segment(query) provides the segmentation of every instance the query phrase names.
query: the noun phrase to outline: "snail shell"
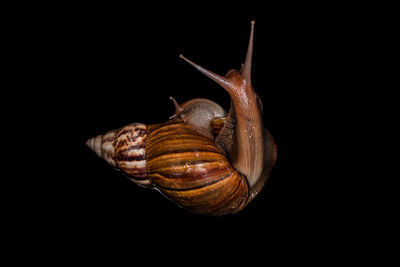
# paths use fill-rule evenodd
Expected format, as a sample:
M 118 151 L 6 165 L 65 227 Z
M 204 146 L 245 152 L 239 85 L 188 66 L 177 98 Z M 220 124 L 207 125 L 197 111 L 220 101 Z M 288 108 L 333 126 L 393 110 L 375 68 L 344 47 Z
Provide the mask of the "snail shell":
M 247 200 L 249 192 L 249 187 L 245 177 L 231 166 L 223 150 L 216 146 L 214 142 L 206 136 L 196 131 L 189 125 L 179 120 L 173 120 L 165 123 L 147 126 L 142 124 L 134 123 L 88 140 L 87 145 L 111 165 L 123 171 L 131 180 L 140 185 L 157 189 L 173 202 L 177 203 L 183 208 L 197 213 L 211 215 L 220 215 L 238 212 L 243 208 Z
M 241 71 L 231 70 L 224 78 L 203 68 L 182 56 L 181 57 L 201 72 L 215 81 L 228 91 L 233 101 L 229 113 L 214 102 L 206 99 L 196 99 L 190 100 L 181 105 L 171 98 L 175 105 L 175 113 L 167 122 L 151 125 L 134 123 L 87 140 L 87 145 L 112 166 L 121 170 L 133 181 L 139 185 L 156 189 L 173 202 L 183 208 L 196 213 L 216 216 L 236 213 L 242 210 L 262 189 L 276 160 L 276 145 L 270 133 L 262 126 L 262 104 L 250 83 L 251 62 L 254 22 L 252 22 L 252 30 L 246 60 Z

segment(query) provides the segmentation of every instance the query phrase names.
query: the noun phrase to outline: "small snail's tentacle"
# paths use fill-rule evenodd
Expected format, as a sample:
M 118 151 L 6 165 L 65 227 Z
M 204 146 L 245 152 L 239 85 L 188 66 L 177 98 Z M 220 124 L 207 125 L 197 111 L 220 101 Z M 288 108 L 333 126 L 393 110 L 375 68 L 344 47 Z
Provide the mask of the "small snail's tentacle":
M 173 119 L 179 115 L 183 110 L 176 100 L 171 96 L 168 98 L 173 101 L 175 108 L 175 113 L 170 117 L 169 118 L 169 119 Z

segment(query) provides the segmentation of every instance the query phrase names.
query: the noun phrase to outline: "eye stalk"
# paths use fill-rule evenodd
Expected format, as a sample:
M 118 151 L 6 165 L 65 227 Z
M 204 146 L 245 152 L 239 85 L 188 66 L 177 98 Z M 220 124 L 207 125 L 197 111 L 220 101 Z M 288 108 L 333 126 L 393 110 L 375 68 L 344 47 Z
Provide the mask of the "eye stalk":
M 253 49 L 254 31 L 254 21 L 251 22 L 251 30 L 249 42 L 244 65 L 242 67 L 241 71 L 233 70 L 229 71 L 225 77 L 224 77 L 204 68 L 181 55 L 179 56 L 202 73 L 222 86 L 230 95 L 232 100 L 236 116 L 235 118 L 236 124 L 234 133 L 235 137 L 235 155 L 232 156 L 232 164 L 236 169 L 247 177 L 250 186 L 253 186 L 259 180 L 263 169 L 264 161 L 264 152 L 263 125 L 259 103 L 260 101 L 251 84 L 251 70 Z
M 234 70 L 229 71 L 227 75 L 224 77 L 204 68 L 201 66 L 188 59 L 181 54 L 178 56 L 194 67 L 199 71 L 208 77 L 216 82 L 225 89 L 230 92 L 240 85 L 237 84 L 237 80 L 229 79 L 230 75 Z M 251 85 L 251 70 L 253 49 L 254 31 L 254 21 L 251 21 L 251 32 L 245 62 L 242 66 L 240 73 L 241 73 L 241 81 L 247 85 Z

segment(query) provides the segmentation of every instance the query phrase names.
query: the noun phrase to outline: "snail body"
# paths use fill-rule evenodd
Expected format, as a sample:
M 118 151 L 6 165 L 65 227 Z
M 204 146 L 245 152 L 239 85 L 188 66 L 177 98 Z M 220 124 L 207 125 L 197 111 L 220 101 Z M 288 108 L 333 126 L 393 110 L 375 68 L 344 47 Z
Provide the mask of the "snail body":
M 182 56 L 181 57 L 201 72 L 215 81 L 227 90 L 233 101 L 229 113 L 213 101 L 205 99 L 192 99 L 180 105 L 173 99 L 175 106 L 175 113 L 167 122 L 151 125 L 134 123 L 87 140 L 87 145 L 108 163 L 124 172 L 130 179 L 139 185 L 156 189 L 173 202 L 183 208 L 196 213 L 216 216 L 236 213 L 242 210 L 262 189 L 276 160 L 276 148 L 273 138 L 263 126 L 261 101 L 250 84 L 251 61 L 253 42 L 254 22 L 252 22 L 250 41 L 245 63 L 240 71 L 232 70 L 224 77 L 218 75 L 203 68 Z

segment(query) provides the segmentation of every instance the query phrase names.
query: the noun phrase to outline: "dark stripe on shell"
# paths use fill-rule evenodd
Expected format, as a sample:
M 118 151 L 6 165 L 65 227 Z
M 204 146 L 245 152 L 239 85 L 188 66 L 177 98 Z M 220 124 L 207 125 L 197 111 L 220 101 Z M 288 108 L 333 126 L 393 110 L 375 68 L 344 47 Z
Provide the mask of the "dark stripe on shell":
M 145 168 L 139 168 L 136 166 L 129 167 L 127 166 L 121 166 L 121 170 L 122 170 L 127 174 L 131 176 L 132 178 L 136 178 L 140 179 L 148 177 L 147 176 L 147 169 Z M 144 177 L 145 176 L 147 177 Z
M 123 161 L 128 162 L 137 161 L 141 161 L 146 159 L 146 156 L 144 154 L 138 155 L 133 155 L 121 154 L 121 153 L 116 157 L 119 162 Z
M 119 132 L 118 131 L 118 136 L 123 135 L 124 135 L 131 132 L 133 133 L 137 132 L 138 137 L 139 136 L 144 136 L 142 135 L 146 134 L 146 129 L 140 128 L 134 128 L 138 126 L 131 125 L 129 125 L 125 127 Z M 134 136 L 132 135 L 131 135 L 132 137 Z
M 232 172 L 231 172 L 226 175 L 218 179 L 208 183 L 206 183 L 200 186 L 190 187 L 182 189 L 177 188 L 165 187 L 158 185 L 157 188 L 162 189 L 170 190 L 175 191 L 184 191 L 198 189 L 202 188 L 206 186 L 209 186 L 213 184 L 221 181 L 225 179 L 231 175 L 232 175 Z M 170 177 L 165 177 L 168 178 Z
M 118 152 L 120 153 L 124 153 L 132 150 L 137 150 L 145 148 L 145 144 L 143 142 L 142 144 L 129 146 L 125 146 L 127 147 L 123 149 L 120 148 L 123 146 L 119 146 Z
M 203 153 L 201 152 L 213 153 L 221 155 L 225 155 L 224 153 L 217 151 L 205 149 L 199 149 L 195 151 L 193 151 L 193 149 L 188 148 L 190 149 L 184 149 L 174 150 L 162 153 L 155 153 L 153 156 L 152 160 L 160 156 L 177 154 L 184 153 L 192 152 L 195 153 Z M 209 160 L 199 160 L 201 161 L 196 161 L 196 163 L 209 162 L 211 161 Z M 193 163 L 193 161 L 190 162 Z
M 214 142 L 196 131 L 191 127 L 182 122 L 178 123 L 175 122 L 162 125 L 149 125 L 146 140 L 146 160 L 150 183 L 172 201 L 185 208 L 199 213 L 206 214 L 220 215 L 228 213 L 234 213 L 242 209 L 247 201 L 249 188 L 245 178 L 234 169 L 228 161 L 223 150 L 216 146 Z

